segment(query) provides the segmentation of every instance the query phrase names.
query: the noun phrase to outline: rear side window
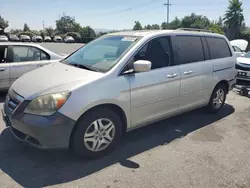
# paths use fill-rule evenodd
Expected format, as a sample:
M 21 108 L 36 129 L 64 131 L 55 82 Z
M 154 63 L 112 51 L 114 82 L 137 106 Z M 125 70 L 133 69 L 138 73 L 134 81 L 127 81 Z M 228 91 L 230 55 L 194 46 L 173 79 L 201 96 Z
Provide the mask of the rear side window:
M 232 55 L 231 51 L 227 43 L 224 39 L 220 38 L 216 38 L 206 37 L 207 42 L 209 47 L 210 55 L 211 59 L 218 59 L 222 58 L 231 57 Z
M 174 36 L 176 37 L 171 37 L 173 47 L 174 55 L 176 63 L 181 64 L 193 63 L 195 62 L 204 61 L 204 55 L 202 43 L 200 37 L 192 36 Z

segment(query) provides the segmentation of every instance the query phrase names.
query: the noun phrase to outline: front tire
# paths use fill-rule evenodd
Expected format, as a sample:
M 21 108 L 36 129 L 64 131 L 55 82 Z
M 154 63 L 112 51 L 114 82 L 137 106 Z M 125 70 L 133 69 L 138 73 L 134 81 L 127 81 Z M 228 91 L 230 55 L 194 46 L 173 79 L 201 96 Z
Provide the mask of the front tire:
M 96 158 L 107 154 L 112 151 L 119 142 L 122 135 L 122 125 L 121 118 L 112 110 L 104 108 L 98 108 L 100 109 L 93 110 L 89 112 L 81 118 L 77 124 L 72 136 L 71 146 L 75 154 L 84 158 Z
M 212 94 L 208 105 L 207 106 L 207 110 L 212 113 L 216 113 L 221 110 L 221 107 L 222 109 L 225 103 L 227 90 L 224 84 L 218 84 L 215 88 Z

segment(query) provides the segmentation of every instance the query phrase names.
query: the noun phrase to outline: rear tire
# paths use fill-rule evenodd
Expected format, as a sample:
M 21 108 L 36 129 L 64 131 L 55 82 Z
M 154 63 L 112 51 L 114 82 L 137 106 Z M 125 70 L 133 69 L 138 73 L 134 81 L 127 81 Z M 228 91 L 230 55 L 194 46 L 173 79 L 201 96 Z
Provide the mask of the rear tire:
M 227 94 L 226 86 L 223 84 L 218 84 L 214 89 L 214 90 L 210 98 L 209 104 L 208 104 L 206 108 L 207 108 L 207 111 L 211 113 L 216 113 L 222 109 L 220 108 L 223 108 L 226 98 L 226 92 Z
M 71 142 L 71 146 L 75 154 L 81 157 L 89 159 L 94 158 L 100 157 L 106 155 L 114 149 L 117 145 L 122 135 L 122 125 L 121 118 L 112 110 L 104 108 L 100 108 L 91 111 L 82 117 L 76 125 L 76 127 L 73 133 Z

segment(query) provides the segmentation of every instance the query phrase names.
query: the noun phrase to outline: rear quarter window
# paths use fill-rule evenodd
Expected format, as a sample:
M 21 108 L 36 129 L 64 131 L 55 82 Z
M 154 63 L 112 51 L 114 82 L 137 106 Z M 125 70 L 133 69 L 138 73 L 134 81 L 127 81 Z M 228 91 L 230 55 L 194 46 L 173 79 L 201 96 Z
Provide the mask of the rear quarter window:
M 207 43 L 209 48 L 210 54 L 211 59 L 218 59 L 222 58 L 231 57 L 232 55 L 231 51 L 228 45 L 228 44 L 225 39 L 221 38 L 218 38 L 206 37 Z

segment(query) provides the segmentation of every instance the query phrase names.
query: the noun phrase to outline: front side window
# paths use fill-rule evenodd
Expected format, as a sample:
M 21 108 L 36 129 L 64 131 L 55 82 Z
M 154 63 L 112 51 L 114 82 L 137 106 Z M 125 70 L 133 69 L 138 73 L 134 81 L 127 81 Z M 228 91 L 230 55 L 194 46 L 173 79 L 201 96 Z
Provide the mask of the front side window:
M 211 59 L 218 59 L 223 58 L 230 57 L 232 56 L 231 51 L 227 43 L 224 39 L 220 38 L 218 38 L 206 37 L 206 38 L 209 48 Z
M 196 36 L 173 36 L 175 37 L 171 37 L 174 53 L 175 60 L 177 64 L 184 64 L 197 62 L 205 60 L 204 55 L 202 43 L 201 38 Z
M 102 72 L 106 72 L 110 70 L 113 66 L 117 64 L 119 60 L 135 43 L 139 41 L 140 38 L 135 36 L 105 36 L 91 42 L 81 48 L 62 61 L 64 63 L 75 66 L 79 68 L 83 68 L 95 71 Z
M 47 60 L 49 59 L 48 55 L 44 53 L 44 52 L 37 48 L 28 46 L 13 46 L 13 62 L 19 62 L 34 61 Z
M 141 60 L 146 60 L 150 61 L 152 65 L 151 68 L 152 69 L 156 69 L 166 67 L 169 65 L 170 65 L 170 56 L 169 45 L 169 41 L 167 37 L 162 37 L 154 39 L 148 43 L 144 46 L 142 48 L 135 56 L 134 59 L 134 61 Z

